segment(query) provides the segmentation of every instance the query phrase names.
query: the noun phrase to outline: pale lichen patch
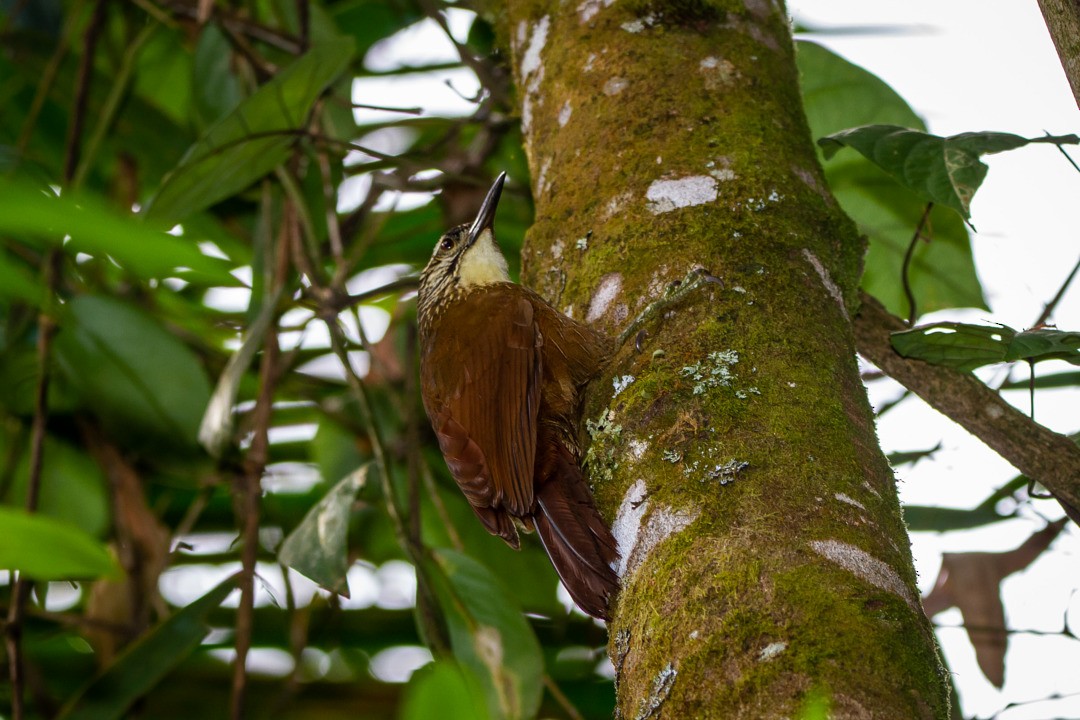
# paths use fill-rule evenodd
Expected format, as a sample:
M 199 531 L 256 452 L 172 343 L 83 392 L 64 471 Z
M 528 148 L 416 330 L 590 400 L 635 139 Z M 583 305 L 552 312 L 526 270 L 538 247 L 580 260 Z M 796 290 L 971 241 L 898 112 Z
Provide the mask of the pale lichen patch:
M 544 68 L 542 63 L 541 54 L 546 44 L 550 27 L 550 16 L 544 16 L 537 22 L 528 38 L 528 44 L 523 54 L 519 69 L 520 75 L 520 84 L 524 89 L 524 95 L 522 105 L 522 128 L 526 131 L 530 128 L 533 109 L 533 103 L 537 98 L 540 85 L 544 75 Z M 518 34 L 521 35 L 521 25 L 518 25 Z
M 840 501 L 856 507 L 860 509 L 865 511 L 866 509 L 864 505 L 858 501 L 843 493 L 837 493 L 833 496 Z
M 624 391 L 635 379 L 633 375 L 623 375 L 613 378 L 614 393 L 613 397 L 616 397 Z
M 647 493 L 644 480 L 639 480 L 625 493 L 612 526 L 612 532 L 617 544 L 619 559 L 614 569 L 620 577 L 626 577 L 637 569 L 660 543 L 689 526 L 698 516 L 698 511 L 688 512 L 660 506 L 650 510 L 650 501 L 646 499 Z
M 592 19 L 602 8 L 607 7 L 613 4 L 614 0 L 585 0 L 577 6 L 580 22 L 585 23 Z
M 602 90 L 607 96 L 616 96 L 628 87 L 628 82 L 625 78 L 619 77 L 613 77 L 605 83 Z
M 653 680 L 653 684 L 648 697 L 643 699 L 634 720 L 646 720 L 657 714 L 670 693 L 678 672 L 670 661 L 657 675 Z
M 600 284 L 592 297 L 586 317 L 586 321 L 592 323 L 601 318 L 620 294 L 623 280 L 621 273 L 610 273 L 601 278 Z
M 569 121 L 572 114 L 572 108 L 571 103 L 568 99 L 562 107 L 559 112 L 557 120 L 560 127 L 565 127 Z
M 673 180 L 658 180 L 653 182 L 646 191 L 647 207 L 653 214 L 661 214 L 682 208 L 704 204 L 716 200 L 718 196 L 718 187 L 716 179 L 708 176 L 691 176 Z
M 870 584 L 898 596 L 916 612 L 922 612 L 918 602 L 895 569 L 861 549 L 847 543 L 835 540 L 819 540 L 809 542 L 814 551 Z
M 787 648 L 787 642 L 773 642 L 764 647 L 760 652 L 758 658 L 759 661 L 764 662 L 770 660 L 778 655 Z
M 832 279 L 828 271 L 817 257 L 808 248 L 803 248 L 802 253 L 805 258 L 809 261 L 819 276 L 824 286 L 829 294 L 838 304 L 846 320 L 850 318 L 840 289 Z

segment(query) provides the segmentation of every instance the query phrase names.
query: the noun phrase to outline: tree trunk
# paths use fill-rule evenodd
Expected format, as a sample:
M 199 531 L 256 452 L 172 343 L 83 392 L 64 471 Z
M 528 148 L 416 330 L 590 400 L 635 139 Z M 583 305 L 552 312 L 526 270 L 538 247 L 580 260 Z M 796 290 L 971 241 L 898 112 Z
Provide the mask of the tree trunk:
M 949 698 L 931 627 L 923 614 L 891 469 L 876 442 L 873 418 L 858 376 L 851 327 L 864 244 L 826 189 L 803 116 L 786 11 L 767 0 L 726 3 L 701 0 L 576 0 L 572 2 L 510 2 L 499 10 L 512 55 L 537 215 L 523 255 L 523 279 L 564 311 L 614 334 L 696 267 L 716 276 L 665 308 L 654 309 L 593 387 L 585 418 L 591 442 L 587 464 L 599 506 L 614 527 L 622 555 L 623 586 L 610 627 L 610 652 L 617 673 L 618 709 L 624 718 L 826 717 L 843 718 L 945 718 Z

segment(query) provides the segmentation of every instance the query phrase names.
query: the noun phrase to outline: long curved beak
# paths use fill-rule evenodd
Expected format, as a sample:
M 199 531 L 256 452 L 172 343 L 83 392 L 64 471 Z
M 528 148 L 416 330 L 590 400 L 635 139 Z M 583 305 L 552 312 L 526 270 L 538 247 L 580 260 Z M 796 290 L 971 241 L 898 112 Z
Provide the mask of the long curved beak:
M 506 172 L 501 172 L 489 190 L 483 202 L 473 223 L 469 228 L 466 245 L 471 246 L 485 229 L 493 229 L 494 218 L 501 193 L 506 177 Z

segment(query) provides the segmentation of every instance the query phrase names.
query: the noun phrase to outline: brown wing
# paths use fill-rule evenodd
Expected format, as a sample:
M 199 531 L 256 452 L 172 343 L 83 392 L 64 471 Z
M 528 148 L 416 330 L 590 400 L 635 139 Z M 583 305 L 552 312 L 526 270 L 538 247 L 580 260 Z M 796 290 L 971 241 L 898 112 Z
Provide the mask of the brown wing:
M 422 377 L 428 402 L 427 410 L 451 474 L 488 529 L 516 545 L 516 530 L 499 509 L 519 516 L 530 512 L 533 504 L 533 469 L 536 445 L 536 421 L 539 403 L 542 342 L 529 300 L 502 292 L 474 291 L 467 301 L 446 309 L 425 353 Z

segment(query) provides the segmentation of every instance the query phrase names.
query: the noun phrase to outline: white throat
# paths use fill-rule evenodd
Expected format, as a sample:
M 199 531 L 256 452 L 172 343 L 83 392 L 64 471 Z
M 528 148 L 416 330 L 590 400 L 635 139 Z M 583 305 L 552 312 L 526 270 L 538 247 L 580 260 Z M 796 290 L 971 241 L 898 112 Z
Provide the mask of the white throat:
M 495 243 L 493 234 L 490 229 L 484 229 L 471 248 L 468 248 L 461 258 L 458 269 L 459 287 L 468 288 L 500 282 L 506 282 L 510 280 L 507 261 Z

